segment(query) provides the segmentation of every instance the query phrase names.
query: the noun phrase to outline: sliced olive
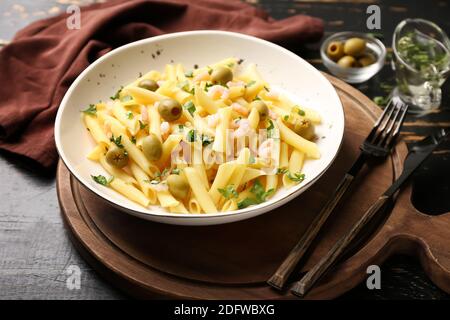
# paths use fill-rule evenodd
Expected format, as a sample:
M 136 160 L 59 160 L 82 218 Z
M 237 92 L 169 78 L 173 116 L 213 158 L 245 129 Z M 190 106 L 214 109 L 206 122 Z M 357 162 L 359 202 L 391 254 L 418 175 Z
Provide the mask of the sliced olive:
M 158 106 L 158 111 L 161 116 L 162 117 L 167 121 L 174 121 L 180 118 L 182 113 L 182 107 L 179 102 L 173 99 L 163 99 L 165 100 L 161 100 Z
M 358 59 L 359 64 L 363 67 L 373 64 L 376 61 L 373 55 L 371 54 L 366 54 L 364 55 Z
M 211 75 L 212 82 L 215 83 L 219 84 L 224 85 L 233 79 L 233 74 L 231 70 L 229 68 L 220 66 L 214 69 Z
M 156 81 L 149 79 L 144 79 L 139 82 L 138 86 L 144 89 L 146 89 L 152 91 L 156 91 L 159 87 L 159 86 Z
M 119 148 L 118 146 L 112 145 L 109 149 L 106 154 L 106 161 L 111 165 L 118 168 L 122 168 L 128 164 L 128 160 L 129 158 L 127 153 L 125 149 L 123 148 Z
M 304 138 L 308 140 L 310 140 L 314 138 L 315 132 L 314 127 L 309 120 L 303 119 L 302 119 L 298 121 L 297 120 L 293 127 L 294 132 L 295 132 Z
M 358 38 L 350 38 L 345 42 L 344 47 L 344 51 L 345 55 L 349 55 L 355 57 L 357 57 L 363 54 L 365 50 L 366 46 L 366 42 L 364 39 Z
M 342 42 L 334 41 L 330 43 L 327 48 L 327 53 L 328 57 L 334 61 L 336 61 L 340 59 L 340 58 L 344 56 L 344 45 Z
M 183 200 L 187 198 L 189 193 L 190 187 L 188 182 L 185 177 L 181 176 L 182 175 L 170 174 L 167 179 L 167 183 L 170 193 L 176 198 L 180 200 Z
M 151 161 L 155 161 L 159 160 L 162 154 L 162 144 L 158 137 L 155 134 L 151 133 L 150 135 L 144 138 L 142 142 L 142 146 L 143 152 L 146 158 Z
M 344 56 L 337 62 L 341 67 L 348 68 L 354 68 L 358 66 L 357 62 L 354 57 L 350 56 Z
M 250 109 L 255 107 L 259 114 L 260 120 L 265 120 L 267 117 L 269 113 L 269 110 L 267 106 L 263 101 L 257 100 L 255 101 L 253 101 L 250 105 Z

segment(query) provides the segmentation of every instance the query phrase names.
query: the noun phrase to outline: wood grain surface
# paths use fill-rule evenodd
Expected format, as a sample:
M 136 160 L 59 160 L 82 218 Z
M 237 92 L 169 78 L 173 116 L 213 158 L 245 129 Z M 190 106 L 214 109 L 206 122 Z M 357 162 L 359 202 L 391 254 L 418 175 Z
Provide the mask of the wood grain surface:
M 360 145 L 380 113 L 379 109 L 357 90 L 339 80 L 328 76 L 337 90 L 345 109 L 346 126 L 342 148 L 335 162 L 320 180 L 303 194 L 289 203 L 262 216 L 235 223 L 197 228 L 162 224 L 145 221 L 119 211 L 95 195 L 71 177 L 61 162 L 58 168 L 58 193 L 63 216 L 78 248 L 91 260 L 96 260 L 99 272 L 109 271 L 109 280 L 133 296 L 141 298 L 157 297 L 163 298 L 214 299 L 292 299 L 288 289 L 281 293 L 264 284 L 314 218 L 321 206 L 358 153 Z M 430 277 L 445 290 L 450 291 L 450 256 L 445 245 L 446 230 L 444 226 L 450 222 L 450 215 L 427 219 L 417 218 L 422 215 L 415 211 L 407 197 L 401 196 L 389 217 L 384 220 L 373 237 L 326 275 L 306 297 L 314 299 L 335 298 L 355 286 L 367 276 L 366 269 L 369 265 L 381 263 L 392 254 L 398 252 L 417 254 Z M 313 267 L 349 228 L 392 182 L 401 173 L 402 162 L 406 155 L 406 146 L 399 142 L 388 161 L 380 163 L 372 163 L 369 170 L 355 180 L 356 185 L 350 199 L 340 205 L 339 210 L 331 217 L 301 269 L 306 271 Z M 296 273 L 292 280 L 297 280 L 301 273 Z M 410 188 L 401 194 L 410 193 Z
M 0 299 L 114 299 L 126 297 L 99 277 L 72 246 L 64 229 L 57 204 L 54 173 L 45 176 L 39 168 L 24 159 L 0 152 L 0 173 L 2 177 L 0 211 Z M 434 21 L 450 34 L 450 22 L 448 15 L 450 3 L 442 0 L 423 0 L 331 1 L 327 0 L 301 1 L 288 0 L 284 1 L 250 0 L 253 4 L 263 8 L 276 18 L 281 18 L 296 14 L 309 14 L 323 18 L 326 22 L 325 36 L 342 30 L 368 32 L 365 23 L 367 5 L 373 3 L 379 5 L 382 12 L 382 29 L 374 31 L 380 33 L 386 46 L 390 47 L 392 33 L 396 24 L 406 17 L 420 17 Z M 382 265 L 382 290 L 367 290 L 364 282 L 340 298 L 342 299 L 449 299 L 449 295 L 438 288 L 430 281 L 416 258 L 401 254 L 391 258 Z M 412 202 L 417 209 L 430 215 L 440 215 L 450 210 L 450 185 L 450 143 L 447 143 L 428 160 L 417 173 L 413 180 Z M 69 4 L 87 4 L 93 0 L 55 0 L 45 1 L 23 0 L 2 0 L 0 4 L 0 46 L 8 42 L 16 31 L 32 21 L 63 12 Z M 450 123 L 450 86 L 448 81 L 444 86 L 442 107 L 429 115 L 418 118 L 409 115 L 402 131 L 403 138 L 409 143 L 419 140 L 437 127 L 448 127 Z M 356 87 L 370 97 L 385 96 L 395 82 L 388 62 L 381 72 L 371 80 Z M 289 48 L 323 71 L 323 66 L 318 53 L 319 44 Z M 68 290 L 65 282 L 67 278 L 66 269 L 70 265 L 80 266 L 82 273 L 82 285 L 80 290 Z

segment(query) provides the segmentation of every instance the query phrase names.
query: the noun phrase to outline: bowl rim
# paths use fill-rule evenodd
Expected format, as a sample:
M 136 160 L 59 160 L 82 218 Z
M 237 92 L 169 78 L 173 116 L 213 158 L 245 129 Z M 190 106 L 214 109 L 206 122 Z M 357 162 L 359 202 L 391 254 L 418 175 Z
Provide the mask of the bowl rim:
M 146 218 L 150 216 L 179 220 L 187 219 L 194 220 L 199 218 L 214 219 L 220 219 L 226 217 L 232 217 L 240 215 L 244 217 L 256 211 L 257 215 L 262 214 L 277 208 L 293 199 L 309 188 L 313 184 L 327 171 L 334 162 L 342 147 L 345 127 L 345 116 L 342 103 L 336 91 L 333 86 L 323 74 L 302 58 L 289 50 L 269 41 L 249 35 L 234 32 L 218 30 L 195 30 L 164 34 L 132 42 L 116 48 L 112 50 L 96 60 L 83 70 L 72 83 L 66 92 L 59 106 L 55 120 L 54 132 L 56 148 L 60 158 L 71 174 L 81 184 L 96 196 L 107 202 L 114 207 L 138 217 Z M 185 214 L 166 212 L 155 212 L 148 208 L 142 208 L 145 212 L 131 208 L 110 199 L 104 196 L 97 190 L 84 182 L 82 178 L 70 164 L 63 150 L 60 133 L 62 115 L 72 93 L 78 85 L 90 71 L 103 61 L 130 48 L 139 46 L 145 44 L 167 39 L 181 37 L 190 36 L 191 35 L 222 35 L 235 37 L 259 43 L 273 48 L 296 59 L 300 59 L 304 66 L 316 72 L 321 80 L 329 84 L 333 90 L 332 94 L 334 94 L 340 106 L 340 119 L 336 122 L 342 124 L 339 136 L 339 144 L 332 158 L 315 178 L 303 184 L 300 184 L 287 191 L 285 195 L 272 202 L 268 201 L 242 209 L 235 210 L 227 212 L 204 213 L 196 214 L 191 213 Z
M 332 35 L 325 39 L 322 43 L 320 48 L 320 52 L 322 60 L 328 64 L 331 64 L 338 68 L 342 70 L 357 71 L 365 72 L 363 71 L 368 69 L 366 68 L 371 68 L 379 64 L 384 63 L 386 57 L 387 51 L 386 46 L 378 38 L 370 36 L 366 33 L 349 31 L 342 31 L 344 32 L 339 32 Z M 344 68 L 339 65 L 334 61 L 327 56 L 326 51 L 326 45 L 334 39 L 341 37 L 345 37 L 346 36 L 352 37 L 355 36 L 370 40 L 376 43 L 381 49 L 381 53 L 375 63 L 367 66 L 361 67 L 356 67 Z

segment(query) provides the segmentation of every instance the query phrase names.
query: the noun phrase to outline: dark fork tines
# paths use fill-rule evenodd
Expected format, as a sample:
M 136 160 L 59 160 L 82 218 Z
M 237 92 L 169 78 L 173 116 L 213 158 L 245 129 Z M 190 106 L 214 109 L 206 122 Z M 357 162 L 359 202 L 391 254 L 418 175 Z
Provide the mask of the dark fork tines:
M 389 102 L 382 114 L 375 124 L 373 128 L 361 147 L 363 151 L 373 156 L 380 157 L 386 156 L 390 151 L 399 133 L 406 114 L 408 109 L 408 105 L 403 103 L 400 99 L 394 97 Z

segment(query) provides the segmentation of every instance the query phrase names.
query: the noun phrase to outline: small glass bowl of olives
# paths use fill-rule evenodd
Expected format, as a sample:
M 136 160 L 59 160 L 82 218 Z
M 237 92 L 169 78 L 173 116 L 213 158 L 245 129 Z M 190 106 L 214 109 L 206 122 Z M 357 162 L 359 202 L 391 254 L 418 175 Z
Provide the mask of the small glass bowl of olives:
M 369 34 L 354 32 L 341 32 L 333 35 L 326 39 L 322 44 L 320 51 L 322 60 L 324 64 L 332 74 L 349 83 L 361 83 L 368 80 L 376 74 L 384 66 L 386 55 L 386 48 L 382 42 L 373 36 Z

